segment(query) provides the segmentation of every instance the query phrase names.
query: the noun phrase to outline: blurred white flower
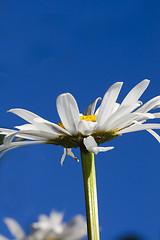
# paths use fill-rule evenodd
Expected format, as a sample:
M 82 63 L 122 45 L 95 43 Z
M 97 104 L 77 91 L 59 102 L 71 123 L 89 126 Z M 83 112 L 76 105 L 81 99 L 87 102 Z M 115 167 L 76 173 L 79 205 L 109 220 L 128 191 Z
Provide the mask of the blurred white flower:
M 31 226 L 31 232 L 27 237 L 24 232 L 17 222 L 14 220 L 10 218 L 5 218 L 5 222 L 12 235 L 17 239 L 15 240 L 80 240 L 86 236 L 87 234 L 87 227 L 86 222 L 83 216 L 79 215 L 78 215 L 72 219 L 69 223 L 64 223 L 62 222 L 63 218 L 63 213 L 59 213 L 54 211 L 52 211 L 49 217 L 45 215 L 40 215 L 38 221 L 38 222 L 33 223 Z M 0 236 L 0 240 L 8 240 L 8 239 L 1 235 Z
M 132 89 L 120 104 L 116 102 L 123 83 L 122 82 L 118 82 L 112 85 L 108 90 L 105 95 L 99 108 L 95 112 L 96 104 L 102 98 L 98 98 L 88 106 L 84 114 L 85 115 L 80 114 L 77 103 L 74 97 L 69 93 L 59 95 L 57 99 L 57 108 L 61 121 L 59 124 L 52 123 L 27 110 L 16 108 L 8 111 L 11 112 L 19 116 L 30 123 L 16 127 L 19 131 L 1 128 L 0 133 L 6 135 L 3 143 L 0 147 L 0 152 L 2 153 L 16 147 L 27 145 L 44 143 L 49 144 L 60 145 L 64 147 L 64 153 L 60 162 L 63 163 L 66 154 L 71 156 L 77 160 L 70 148 L 82 147 L 83 145 L 90 152 L 97 154 L 98 152 L 111 150 L 114 147 L 99 147 L 100 144 L 109 141 L 114 138 L 125 133 L 143 130 L 146 130 L 150 133 L 160 142 L 160 136 L 151 129 L 160 129 L 160 124 L 151 123 L 149 124 L 143 124 L 147 119 L 160 118 L 160 113 L 148 113 L 151 109 L 159 108 L 160 104 L 160 96 L 155 97 L 143 105 L 139 100 L 139 99 L 148 86 L 150 80 L 143 80 Z M 16 137 L 15 141 L 12 140 Z M 30 141 L 23 141 L 28 140 Z

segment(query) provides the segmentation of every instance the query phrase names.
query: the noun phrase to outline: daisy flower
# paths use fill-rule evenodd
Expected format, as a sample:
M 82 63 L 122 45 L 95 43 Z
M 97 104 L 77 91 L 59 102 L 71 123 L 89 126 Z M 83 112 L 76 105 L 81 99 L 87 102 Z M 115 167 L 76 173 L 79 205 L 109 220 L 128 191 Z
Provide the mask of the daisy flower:
M 70 222 L 66 223 L 63 222 L 63 213 L 55 212 L 57 211 L 52 211 L 49 217 L 45 215 L 44 214 L 39 216 L 38 221 L 38 222 L 33 223 L 31 226 L 31 233 L 28 235 L 26 235 L 21 227 L 14 219 L 10 218 L 5 218 L 4 221 L 6 224 L 11 233 L 16 239 L 17 240 L 80 240 L 86 236 L 87 234 L 87 227 L 86 222 L 83 216 L 82 215 L 78 215 L 73 218 Z M 1 235 L 0 236 L 0 240 L 8 240 L 7 238 Z
M 5 135 L 3 143 L 0 147 L 1 154 L 10 149 L 26 145 L 41 144 L 41 143 L 59 145 L 64 147 L 64 153 L 61 160 L 62 164 L 66 155 L 71 155 L 74 159 L 78 160 L 70 149 L 85 146 L 86 150 L 96 154 L 99 152 L 107 151 L 113 149 L 113 147 L 100 147 L 99 145 L 105 142 L 107 142 L 122 134 L 137 131 L 146 130 L 150 133 L 160 142 L 160 136 L 152 129 L 160 129 L 160 124 L 150 123 L 144 123 L 149 119 L 160 118 L 160 113 L 149 113 L 150 110 L 160 107 L 160 96 L 155 97 L 143 105 L 139 99 L 148 86 L 149 80 L 145 79 L 135 86 L 127 95 L 124 99 L 121 104 L 117 103 L 117 99 L 123 83 L 121 82 L 117 82 L 110 87 L 104 96 L 100 106 L 96 111 L 97 102 L 101 100 L 100 96 L 87 107 L 87 108 L 83 116 L 80 112 L 76 100 L 70 93 L 65 93 L 58 96 L 57 101 L 57 110 L 61 121 L 57 124 L 50 122 L 31 112 L 26 110 L 17 108 L 8 111 L 12 112 L 25 120 L 29 123 L 20 126 L 16 126 L 16 130 L 0 128 L 0 133 Z

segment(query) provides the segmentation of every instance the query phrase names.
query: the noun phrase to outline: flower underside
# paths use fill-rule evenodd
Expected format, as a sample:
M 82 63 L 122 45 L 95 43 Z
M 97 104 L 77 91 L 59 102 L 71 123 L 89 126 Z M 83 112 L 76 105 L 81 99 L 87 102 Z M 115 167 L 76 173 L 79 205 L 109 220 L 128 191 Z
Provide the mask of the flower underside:
M 80 133 L 73 135 L 67 135 L 63 134 L 58 136 L 58 137 L 53 139 L 49 139 L 46 143 L 47 144 L 61 145 L 62 146 L 65 148 L 75 148 L 83 146 L 83 139 L 88 137 L 88 135 L 84 135 Z M 116 133 L 116 129 L 113 131 L 105 131 L 97 130 L 99 131 L 94 131 L 91 135 L 95 140 L 98 145 L 103 144 L 101 143 L 107 142 L 115 138 L 121 134 Z M 95 122 L 97 117 L 97 115 L 88 115 L 86 116 L 80 116 L 80 120 L 90 121 Z M 59 125 L 59 126 L 65 129 L 63 123 L 61 122 L 57 124 Z
M 60 135 L 56 138 L 52 139 L 50 139 L 45 143 L 48 144 L 60 145 L 63 146 L 65 148 L 75 148 L 83 146 L 83 139 L 88 137 L 87 135 L 83 135 L 80 133 L 78 133 L 78 134 L 70 136 L 71 135 Z M 95 140 L 97 144 L 98 145 L 99 145 L 105 142 L 108 142 L 113 139 L 120 135 L 121 134 L 118 134 L 114 131 L 96 131 L 91 134 Z

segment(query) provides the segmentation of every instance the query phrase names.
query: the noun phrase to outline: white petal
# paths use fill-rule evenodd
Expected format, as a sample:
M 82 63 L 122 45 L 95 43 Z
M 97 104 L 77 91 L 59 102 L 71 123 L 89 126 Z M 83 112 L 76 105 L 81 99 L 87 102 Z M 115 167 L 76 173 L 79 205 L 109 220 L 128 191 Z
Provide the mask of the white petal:
M 160 137 L 157 133 L 150 129 L 146 130 L 153 136 L 154 136 L 159 143 L 160 143 Z
M 121 104 L 122 106 L 127 105 L 133 105 L 136 101 L 137 103 L 137 101 L 146 89 L 148 86 L 150 81 L 146 79 L 142 81 L 133 88 L 127 95 Z
M 38 232 L 40 230 L 44 232 L 47 230 L 48 230 L 49 226 L 48 219 L 46 221 L 42 221 L 33 223 L 32 226 L 32 231 L 38 230 L 36 231 Z
M 87 108 L 84 113 L 84 115 L 94 115 L 95 110 L 97 102 L 101 100 L 101 97 L 98 97 L 97 99 L 90 104 Z
M 147 112 L 157 107 L 158 105 L 159 107 L 160 101 L 160 96 L 156 96 L 158 97 L 155 97 L 150 100 L 143 105 L 139 108 L 135 111 L 137 112 Z
M 38 140 L 38 139 L 46 141 L 50 139 L 53 139 L 57 137 L 57 135 L 54 135 L 50 133 L 47 132 L 43 132 L 42 130 L 35 131 L 37 130 L 27 130 L 25 131 L 21 130 L 17 133 L 16 137 L 17 136 L 28 139 Z
M 100 107 L 96 121 L 98 124 L 98 129 L 104 130 L 102 128 L 102 127 L 105 122 L 108 118 L 112 112 L 114 108 L 115 104 L 115 103 L 117 99 L 123 83 L 122 82 L 118 82 L 114 84 L 108 89 L 108 90 L 105 95 L 100 106 Z
M 142 118 L 149 119 L 154 119 L 155 117 L 155 115 L 151 113 L 141 113 L 135 112 L 134 113 L 139 115 L 136 116 L 139 116 L 140 118 L 144 117 Z
M 4 134 L 4 135 L 8 134 L 13 133 L 16 131 L 14 130 L 2 128 L 0 128 L 0 134 Z
M 46 239 L 46 233 L 47 235 L 46 231 L 45 231 L 41 229 L 36 230 L 38 231 L 34 231 L 34 228 L 29 236 L 28 235 L 26 239 L 23 240 L 37 240 Z
M 98 147 L 96 142 L 94 138 L 91 136 L 88 137 L 83 139 L 84 144 L 86 148 L 89 152 L 94 152 L 92 153 L 99 154 L 97 153 L 102 152 L 110 150 L 114 148 L 115 147 Z
M 62 94 L 58 96 L 57 101 L 57 107 L 58 113 L 64 126 L 66 130 L 72 134 L 74 134 L 78 132 L 77 127 L 80 120 L 80 115 L 77 103 L 75 99 L 71 94 L 67 93 L 66 94 Z
M 159 104 L 157 104 L 154 108 L 153 106 L 152 110 L 158 108 L 160 108 L 160 101 Z
M 29 131 L 17 131 L 16 135 L 15 136 L 19 138 L 30 140 L 35 140 L 44 141 L 46 142 L 49 138 L 50 140 L 51 135 L 45 132 L 45 133 L 41 131 L 31 131 L 27 130 Z M 52 133 L 52 139 L 54 138 Z M 6 135 L 7 133 L 4 132 L 4 133 L 1 133 L 3 134 L 5 133 Z M 14 140 L 17 141 L 17 138 Z M 10 132 L 8 133 L 9 135 L 10 133 Z
M 97 124 L 98 123 L 89 121 L 81 120 L 79 123 L 78 127 L 78 131 L 84 135 L 90 135 L 95 129 Z
M 79 160 L 73 153 L 71 148 L 67 148 L 67 155 L 72 157 L 73 158 L 78 162 L 79 162 Z
M 114 107 L 111 114 L 112 114 L 118 110 L 120 106 L 120 104 L 119 103 L 115 103 Z
M 103 126 L 104 130 L 113 129 L 117 127 L 117 121 L 118 123 L 120 119 L 124 117 L 130 113 L 135 109 L 135 105 L 129 105 L 131 106 L 125 105 L 127 106 L 120 106 L 117 111 L 114 112 L 110 117 L 104 124 Z M 115 125 L 116 123 L 116 127 L 113 127 L 113 125 Z
M 96 110 L 96 111 L 94 115 L 98 115 L 100 107 Z
M 80 215 L 78 215 L 72 219 L 68 224 L 66 224 L 64 231 L 60 235 L 58 239 L 65 240 L 80 240 L 86 236 L 87 234 L 87 225 L 84 217 Z
M 26 133 L 21 133 L 20 131 L 16 131 L 18 132 L 14 135 L 17 137 L 28 139 L 35 140 L 47 140 L 43 137 L 44 138 L 40 137 L 37 137 L 35 133 L 35 136 L 33 131 L 32 133 L 32 135 L 31 137 L 29 132 L 28 136 Z M 10 133 L 15 133 L 15 130 L 8 129 L 2 128 L 0 128 L 0 134 L 5 135 L 12 134 Z
M 40 130 L 37 126 L 30 124 L 23 124 L 25 125 L 15 126 L 15 128 L 16 128 L 23 131 L 24 129 L 24 131 L 29 130 L 34 130 L 39 131 Z
M 0 240 L 9 240 L 9 239 L 0 234 Z
M 130 114 L 127 114 L 118 119 L 111 124 L 107 127 L 107 130 L 113 130 L 118 128 L 119 129 L 124 128 L 122 127 L 126 127 L 131 124 L 134 119 L 135 121 L 138 117 L 137 115 L 133 113 L 128 113 Z
M 38 217 L 38 221 L 41 222 L 48 222 L 49 218 L 48 216 L 44 214 L 40 214 Z M 35 223 L 31 224 L 34 225 L 34 224 Z
M 155 117 L 155 115 L 150 113 L 143 113 L 134 112 L 134 114 L 137 114 L 138 113 L 139 115 L 140 116 L 136 115 L 139 117 L 136 118 L 136 122 L 137 121 L 141 123 L 145 122 L 147 119 L 154 119 Z
M 64 148 L 64 152 L 61 158 L 61 166 L 62 166 L 66 156 L 66 151 L 67 153 L 66 148 Z
M 104 152 L 114 149 L 114 147 L 94 147 L 93 152 L 93 153 L 98 154 L 100 152 Z M 91 151 L 92 153 L 92 150 Z
M 60 134 L 64 133 L 65 134 L 70 135 L 67 131 L 56 124 L 53 123 L 46 120 L 31 112 L 27 110 L 23 109 L 15 108 L 17 109 L 11 109 L 7 112 L 11 112 L 15 114 L 36 126 L 42 130 L 48 132 L 55 134 Z
M 155 117 L 156 118 L 160 118 L 160 113 L 153 113 Z
M 13 133 L 11 133 L 5 136 L 3 140 L 3 144 L 7 146 L 5 147 L 9 146 L 15 136 L 17 132 L 16 131 Z
M 64 152 L 61 159 L 61 166 L 62 166 L 66 156 L 66 154 L 69 156 L 73 157 L 77 162 L 79 162 L 78 158 L 74 155 L 71 148 L 64 148 Z
M 0 157 L 5 153 L 10 150 L 18 147 L 31 145 L 42 144 L 46 142 L 44 141 L 21 141 L 19 142 L 12 142 L 8 145 L 7 143 L 7 145 L 3 144 L 0 145 Z
M 160 129 L 160 124 L 142 124 L 136 123 L 138 124 L 135 124 L 127 128 L 121 129 L 123 130 L 118 131 L 119 134 L 121 134 L 125 133 L 138 131 L 150 129 Z
M 52 226 L 57 225 L 61 226 L 62 224 L 63 219 L 64 217 L 64 213 L 62 213 L 64 212 L 60 213 L 56 211 L 52 210 L 50 214 L 50 215 L 49 219 L 52 225 Z M 60 230 L 61 232 L 62 230 L 62 226 Z
M 127 126 L 130 125 L 135 119 L 138 123 L 138 121 L 143 121 L 149 119 L 153 119 L 155 118 L 154 114 L 148 113 L 139 113 L 133 112 L 135 113 L 131 113 L 127 114 L 124 116 L 118 119 L 117 121 L 113 122 L 108 129 L 108 130 L 112 130 L 117 129 L 115 128 L 121 129 L 125 127 L 129 127 Z
M 19 224 L 13 219 L 9 218 L 5 218 L 4 221 L 9 229 L 13 236 L 19 240 L 20 240 L 24 239 L 25 235 L 24 231 L 23 230 Z
M 31 124 L 23 124 L 25 125 L 17 126 L 15 127 L 21 131 L 17 131 L 16 135 L 14 136 L 26 139 L 35 140 L 41 140 L 48 141 L 49 139 L 53 139 L 57 137 L 58 135 L 59 134 L 55 133 L 46 132 L 38 128 L 38 127 Z M 0 129 L 1 132 L 2 130 L 1 134 L 14 133 L 15 131 L 16 130 Z

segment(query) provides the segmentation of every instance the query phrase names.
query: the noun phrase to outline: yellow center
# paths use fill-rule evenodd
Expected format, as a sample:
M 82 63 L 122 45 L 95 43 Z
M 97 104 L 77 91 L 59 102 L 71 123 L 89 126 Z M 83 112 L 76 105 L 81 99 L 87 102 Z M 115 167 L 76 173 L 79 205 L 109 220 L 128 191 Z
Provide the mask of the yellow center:
M 82 115 L 84 116 L 80 116 L 80 120 L 90 121 L 95 122 L 97 117 L 97 115 Z M 59 125 L 61 127 L 65 129 L 63 124 L 60 120 L 60 123 L 56 124 Z
M 80 120 L 90 121 L 95 122 L 97 117 L 97 115 L 85 115 L 87 116 L 83 115 L 85 116 L 80 116 Z

